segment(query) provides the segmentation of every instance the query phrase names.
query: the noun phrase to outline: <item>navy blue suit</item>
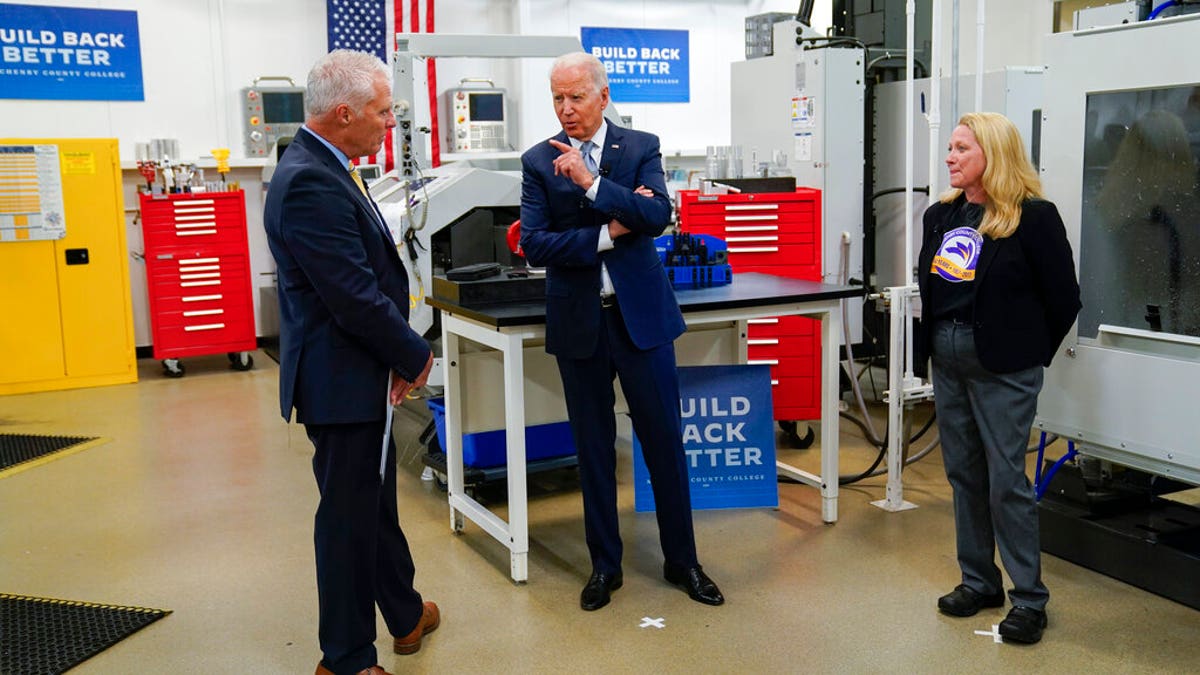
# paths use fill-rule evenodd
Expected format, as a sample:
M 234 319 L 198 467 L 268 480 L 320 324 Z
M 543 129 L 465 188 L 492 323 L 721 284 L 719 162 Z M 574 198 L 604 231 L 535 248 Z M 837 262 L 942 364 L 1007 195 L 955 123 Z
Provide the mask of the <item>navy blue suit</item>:
M 670 214 L 658 138 L 650 134 L 609 125 L 599 165 L 601 180 L 594 203 L 568 177 L 555 175 L 552 161 L 562 153 L 548 142 L 538 143 L 522 156 L 521 245 L 529 264 L 546 267 L 546 350 L 558 359 L 573 436 L 578 448 L 587 540 L 594 572 L 620 572 L 622 552 L 616 505 L 614 379 L 619 376 L 636 433 L 642 443 L 656 501 L 660 540 L 666 562 L 686 567 L 697 565 L 685 458 L 680 433 L 679 387 L 672 341 L 686 330 L 683 318 L 653 241 L 667 226 Z M 614 218 L 632 231 L 615 239 L 612 250 L 597 253 L 600 230 Z M 601 261 L 606 265 L 616 294 L 617 306 L 601 308 Z M 632 192 L 640 184 L 655 193 L 649 198 Z M 554 138 L 569 143 L 564 132 Z
M 293 407 L 315 446 L 313 465 L 321 497 L 315 520 L 315 541 L 320 612 L 320 637 L 325 665 L 335 672 L 355 672 L 376 664 L 374 604 L 378 603 L 392 635 L 404 636 L 416 626 L 422 611 L 422 598 L 413 588 L 414 565 L 397 516 L 395 449 L 390 441 L 385 477 L 381 484 L 379 466 L 385 421 L 389 369 L 411 382 L 421 373 L 431 352 L 428 345 L 407 324 L 409 297 L 406 271 L 373 203 L 363 195 L 334 154 L 307 130 L 301 128 L 279 162 L 266 197 L 264 223 L 277 268 L 281 326 L 280 367 L 280 402 L 283 419 L 290 419 Z

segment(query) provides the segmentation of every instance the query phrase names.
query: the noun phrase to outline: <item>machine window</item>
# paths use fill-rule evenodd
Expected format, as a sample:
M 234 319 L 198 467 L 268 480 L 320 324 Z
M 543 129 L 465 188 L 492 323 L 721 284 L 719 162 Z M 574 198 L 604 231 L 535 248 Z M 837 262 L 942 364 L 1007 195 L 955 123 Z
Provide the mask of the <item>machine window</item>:
M 1079 317 L 1080 337 L 1097 337 L 1100 323 L 1200 337 L 1200 197 L 1197 159 L 1200 155 L 1200 84 L 1153 89 L 1088 94 L 1086 113 L 1079 275 L 1084 305 Z

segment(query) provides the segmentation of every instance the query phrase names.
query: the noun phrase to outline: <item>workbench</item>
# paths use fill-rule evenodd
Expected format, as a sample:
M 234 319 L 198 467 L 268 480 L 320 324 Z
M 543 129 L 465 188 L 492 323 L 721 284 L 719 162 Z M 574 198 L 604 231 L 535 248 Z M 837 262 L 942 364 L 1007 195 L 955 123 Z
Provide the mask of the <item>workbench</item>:
M 527 580 L 529 546 L 525 438 L 526 416 L 525 387 L 525 350 L 527 343 L 540 341 L 545 335 L 545 302 L 521 302 L 469 308 L 430 296 L 425 301 L 441 312 L 445 380 L 447 485 L 452 531 L 461 533 L 467 517 L 510 550 L 512 580 L 519 583 Z M 678 344 L 694 332 L 714 329 L 734 332 L 733 363 L 747 363 L 747 324 L 752 321 L 767 321 L 780 316 L 806 315 L 821 320 L 822 369 L 822 389 L 820 433 L 821 466 L 819 475 L 777 461 L 778 473 L 821 490 L 823 522 L 832 523 L 837 520 L 838 478 L 838 442 L 839 356 L 841 341 L 841 299 L 862 296 L 862 287 L 834 285 L 754 273 L 735 273 L 731 285 L 676 291 L 688 330 L 677 342 L 678 362 L 686 366 L 687 356 L 681 353 Z M 502 396 L 492 396 L 491 401 L 502 401 L 506 437 L 508 516 L 506 521 L 465 493 L 462 454 L 464 365 L 464 339 L 501 353 L 502 364 Z

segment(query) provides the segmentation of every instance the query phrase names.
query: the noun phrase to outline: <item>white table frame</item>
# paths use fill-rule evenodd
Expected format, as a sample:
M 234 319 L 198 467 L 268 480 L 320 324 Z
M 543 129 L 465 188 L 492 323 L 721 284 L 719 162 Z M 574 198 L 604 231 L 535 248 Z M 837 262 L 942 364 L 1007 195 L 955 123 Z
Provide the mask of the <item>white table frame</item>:
M 497 327 L 442 309 L 441 314 L 445 379 L 445 418 L 448 495 L 451 531 L 461 534 L 467 517 L 510 550 L 511 577 L 516 584 L 527 581 L 529 546 L 526 453 L 525 448 L 524 341 L 544 337 L 545 323 Z M 508 522 L 465 493 L 462 439 L 463 420 L 460 390 L 462 379 L 460 339 L 464 338 L 497 350 L 502 353 L 507 457 Z M 819 476 L 777 460 L 778 473 L 821 490 L 823 522 L 831 524 L 837 521 L 839 429 L 839 358 L 842 316 L 840 300 L 836 298 L 729 309 L 684 311 L 685 322 L 690 326 L 733 322 L 738 332 L 738 362 L 747 363 L 747 321 L 785 315 L 802 315 L 820 319 L 822 340 L 821 471 Z

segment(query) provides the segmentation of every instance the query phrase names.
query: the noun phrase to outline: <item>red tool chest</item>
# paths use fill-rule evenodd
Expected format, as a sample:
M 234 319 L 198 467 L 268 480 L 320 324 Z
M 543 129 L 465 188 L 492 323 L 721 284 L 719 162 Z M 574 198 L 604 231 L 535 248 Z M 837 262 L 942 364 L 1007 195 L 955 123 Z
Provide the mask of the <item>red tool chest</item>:
M 728 247 L 728 261 L 734 272 L 755 272 L 812 281 L 821 281 L 821 191 L 809 188 L 797 188 L 794 193 L 775 193 L 703 195 L 693 189 L 679 192 L 679 218 L 681 228 L 688 233 L 713 235 L 725 241 Z M 818 320 L 804 317 L 787 316 L 748 321 L 749 363 L 770 365 L 775 420 L 809 420 L 821 418 L 820 324 Z
M 140 196 L 143 239 L 152 332 L 154 358 L 163 360 L 168 375 L 181 376 L 183 371 L 177 360 L 183 357 L 226 352 L 235 368 L 246 369 L 253 363 L 245 353 L 256 349 L 256 342 L 244 193 L 239 191 Z

